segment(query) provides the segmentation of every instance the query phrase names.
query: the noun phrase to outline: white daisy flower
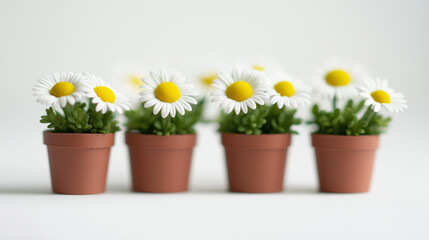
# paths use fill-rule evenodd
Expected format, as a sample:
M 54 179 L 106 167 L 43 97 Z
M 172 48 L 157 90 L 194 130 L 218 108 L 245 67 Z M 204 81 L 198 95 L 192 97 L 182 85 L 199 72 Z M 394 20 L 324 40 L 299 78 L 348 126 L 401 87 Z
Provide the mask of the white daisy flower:
M 270 82 L 270 87 L 268 93 L 270 96 L 270 104 L 277 104 L 278 108 L 282 108 L 284 106 L 295 109 L 301 106 L 306 105 L 310 103 L 310 88 L 304 84 L 300 81 L 295 79 L 292 77 L 280 72 L 272 72 L 270 71 L 265 73 L 267 78 Z
M 115 82 L 110 81 L 112 87 L 126 96 L 131 103 L 131 108 L 135 108 L 139 106 L 139 94 L 141 90 L 142 83 L 142 78 L 149 76 L 150 65 L 146 63 L 142 62 L 122 62 L 116 64 L 111 67 L 111 73 L 109 79 L 115 80 Z
M 267 70 L 267 67 L 263 65 L 258 64 L 255 64 L 251 65 L 251 68 L 258 71 L 262 71 L 262 72 Z
M 394 113 L 402 112 L 403 110 L 407 108 L 407 103 L 404 98 L 403 94 L 395 92 L 393 89 L 389 88 L 386 80 L 378 78 L 373 79 L 367 78 L 364 83 L 358 87 L 360 92 L 360 96 L 365 99 L 365 105 L 370 106 L 375 111 L 373 112 L 378 112 L 384 106 L 389 112 Z
M 140 93 L 140 101 L 145 103 L 143 107 L 148 108 L 153 106 L 153 113 L 157 114 L 161 111 L 162 118 L 165 118 L 169 115 L 174 118 L 177 112 L 182 115 L 185 115 L 185 110 L 189 111 L 193 110 L 190 104 L 197 104 L 197 100 L 193 97 L 198 94 L 193 85 L 186 82 L 185 77 L 178 73 L 169 74 L 165 69 L 161 69 L 156 72 L 150 72 L 150 77 L 142 79 L 144 88 Z
M 333 99 L 335 97 L 338 99 L 345 99 L 354 97 L 358 95 L 357 87 L 362 81 L 368 75 L 366 70 L 359 66 L 340 62 L 338 60 L 329 62 L 322 67 L 317 70 L 317 82 L 313 89 L 315 94 L 323 98 Z
M 52 107 L 58 111 L 62 111 L 61 107 L 65 107 L 67 103 L 72 104 L 79 100 L 86 95 L 85 90 L 87 86 L 83 80 L 82 74 L 78 73 L 54 73 L 41 78 L 33 89 L 33 94 L 38 97 L 36 101 Z
M 266 92 L 267 88 L 264 82 L 264 75 L 255 70 L 249 69 L 236 68 L 230 72 L 232 73 L 220 72 L 218 75 L 218 79 L 215 79 L 212 84 L 216 89 L 211 92 L 211 102 L 219 102 L 219 107 L 224 108 L 227 113 L 229 113 L 234 109 L 237 116 L 242 111 L 247 114 L 248 110 L 248 107 L 252 109 L 256 109 L 256 104 L 263 105 L 268 96 Z
M 139 93 L 141 89 L 140 89 L 143 83 L 142 78 L 147 74 L 131 73 L 123 77 L 123 79 L 126 83 L 127 87 L 131 88 L 133 91 L 131 92 L 138 93 Z
M 201 85 L 206 89 L 211 89 L 212 87 L 213 80 L 217 79 L 217 71 L 211 70 L 212 71 L 207 71 L 198 75 L 197 77 L 199 81 L 200 85 Z
M 95 111 L 105 113 L 109 110 L 115 112 L 121 113 L 125 110 L 130 110 L 130 104 L 127 98 L 121 94 L 117 92 L 106 83 L 100 77 L 93 74 L 83 73 L 88 82 L 89 86 L 87 92 L 89 98 L 92 98 L 91 102 L 96 105 Z

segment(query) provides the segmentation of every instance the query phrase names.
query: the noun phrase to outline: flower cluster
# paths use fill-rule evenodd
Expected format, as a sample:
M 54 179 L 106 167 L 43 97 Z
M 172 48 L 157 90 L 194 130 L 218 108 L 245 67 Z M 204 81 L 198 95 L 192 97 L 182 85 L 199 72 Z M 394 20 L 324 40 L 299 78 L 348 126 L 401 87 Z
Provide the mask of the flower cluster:
M 166 135 L 191 134 L 195 133 L 194 126 L 200 119 L 203 108 L 204 101 L 197 101 L 195 97 L 198 93 L 194 88 L 194 85 L 188 83 L 185 78 L 179 73 L 169 73 L 163 68 L 150 72 L 147 77 L 143 77 L 141 86 L 140 97 L 141 107 L 130 111 L 126 112 L 127 123 L 126 124 L 128 131 L 135 131 L 143 134 Z M 195 105 L 194 108 L 190 105 Z
M 42 123 L 49 123 L 48 128 L 52 128 L 57 132 L 92 133 L 108 133 L 117 131 L 119 129 L 112 113 L 116 112 L 121 113 L 125 110 L 129 110 L 130 105 L 126 97 L 117 92 L 99 77 L 95 75 L 87 73 L 54 73 L 39 79 L 33 90 L 38 102 L 49 106 L 41 120 Z M 88 105 L 84 102 L 88 102 Z
M 301 123 L 300 119 L 294 117 L 297 109 L 310 104 L 310 97 L 317 97 L 322 100 L 327 99 L 332 102 L 332 111 L 322 111 L 316 103 L 313 109 L 314 118 L 312 123 L 319 125 L 318 133 L 346 135 L 379 134 L 391 119 L 377 114 L 383 108 L 392 113 L 400 112 L 408 107 L 403 95 L 389 88 L 386 80 L 371 77 L 360 68 L 336 63 L 330 63 L 319 70 L 318 81 L 312 89 L 301 81 L 281 71 L 259 65 L 236 67 L 229 71 L 219 71 L 201 76 L 201 81 L 211 85 L 210 100 L 224 110 L 220 120 L 220 131 L 249 134 L 276 133 L 297 133 L 290 129 L 292 125 Z M 129 100 L 113 89 L 98 76 L 86 73 L 54 73 L 39 80 L 33 90 L 38 101 L 51 107 L 41 121 L 59 131 L 90 132 L 109 132 L 113 125 L 111 117 L 103 119 L 94 113 L 108 114 L 130 110 Z M 164 68 L 151 72 L 139 81 L 141 108 L 127 112 L 128 121 L 127 126 L 129 131 L 138 131 L 145 133 L 166 135 L 173 134 L 185 134 L 194 132 L 194 124 L 198 121 L 203 110 L 204 100 L 197 101 L 198 93 L 193 85 L 187 82 L 184 76 L 179 73 L 169 73 Z M 89 100 L 88 107 L 77 103 L 85 99 Z M 368 106 L 365 113 L 360 113 L 364 105 Z M 339 104 L 346 103 L 344 109 L 339 109 Z M 357 99 L 361 101 L 356 105 L 352 102 Z M 196 105 L 194 111 L 191 105 Z M 95 131 L 93 126 L 99 126 Z
M 391 119 L 380 115 L 379 111 L 383 108 L 392 113 L 400 112 L 407 108 L 407 103 L 403 95 L 388 87 L 387 81 L 383 79 L 371 77 L 360 68 L 355 66 L 354 67 L 338 64 L 330 64 L 319 71 L 318 81 L 313 92 L 314 96 L 331 101 L 332 105 L 332 111 L 322 111 L 316 103 L 312 111 L 314 118 L 310 123 L 316 124 L 318 128 L 315 133 L 323 134 L 346 135 L 376 135 L 382 133 L 388 125 Z M 347 102 L 343 108 L 338 107 L 340 101 Z M 353 104 L 356 100 L 361 101 L 357 104 Z M 363 112 L 365 105 L 368 108 Z
M 384 79 L 370 77 L 366 70 L 358 66 L 352 66 L 349 64 L 342 64 L 336 61 L 332 61 L 318 71 L 318 80 L 314 89 L 313 94 L 323 99 L 329 99 L 333 101 L 333 111 L 337 106 L 337 101 L 340 100 L 357 99 L 362 98 L 365 102 L 365 106 L 370 106 L 375 112 L 379 112 L 382 107 L 386 108 L 389 112 L 394 113 L 400 112 L 407 108 L 407 105 L 402 94 L 398 93 L 389 87 L 387 81 Z
M 219 107 L 225 110 L 220 121 L 220 132 L 226 132 L 252 134 L 291 133 L 297 133 L 291 129 L 292 125 L 301 123 L 300 119 L 294 117 L 297 108 L 304 106 L 310 103 L 310 88 L 298 80 L 280 71 L 268 70 L 260 65 L 249 67 L 238 67 L 229 72 L 227 71 L 221 71 L 211 85 L 215 88 L 211 93 L 211 102 L 218 103 Z
M 276 104 L 280 110 L 283 107 L 294 109 L 310 103 L 310 89 L 300 81 L 281 72 L 256 70 L 255 68 L 236 68 L 229 72 L 220 72 L 217 79 L 213 80 L 212 86 L 217 89 L 211 92 L 212 102 L 219 103 L 219 107 L 224 109 L 228 114 L 234 110 L 237 115 L 241 112 L 248 113 L 248 108 L 252 109 L 256 109 L 257 105 L 272 104 Z
M 157 71 L 150 72 L 150 77 L 142 79 L 143 83 L 142 88 L 143 89 L 140 93 L 140 101 L 144 103 L 145 108 L 153 107 L 153 114 L 157 115 L 160 111 L 163 118 L 165 118 L 169 115 L 174 118 L 176 116 L 176 112 L 182 115 L 185 115 L 185 110 L 189 111 L 193 110 L 190 104 L 197 104 L 197 100 L 193 97 L 197 95 L 197 92 L 192 84 L 187 83 L 185 77 L 178 73 L 169 74 L 165 69 L 160 69 Z
M 211 78 L 212 85 L 215 89 L 210 92 L 211 102 L 217 103 L 225 112 L 221 120 L 221 131 L 254 134 L 267 133 L 294 132 L 290 130 L 273 130 L 279 121 L 280 115 L 273 116 L 273 112 L 281 113 L 297 109 L 310 103 L 310 96 L 318 98 L 322 101 L 326 98 L 332 102 L 332 112 L 319 110 L 318 103 L 312 108 L 316 119 L 311 122 L 319 125 L 319 133 L 330 134 L 348 135 L 379 134 L 387 125 L 390 119 L 377 114 L 383 108 L 392 113 L 400 112 L 407 108 L 407 104 L 402 95 L 389 88 L 386 80 L 371 77 L 363 68 L 335 62 L 331 62 L 318 70 L 318 80 L 312 90 L 300 81 L 285 73 L 261 66 L 260 65 L 236 68 L 231 71 L 220 71 L 215 79 Z M 290 126 L 290 122 L 300 122 L 289 114 L 289 122 L 282 122 L 283 126 Z M 361 106 L 368 106 L 365 113 L 360 114 Z M 363 104 L 353 105 L 354 100 L 360 100 Z M 345 105 L 343 111 L 337 107 L 340 103 Z M 226 116 L 234 112 L 235 116 Z
M 124 96 L 117 92 L 98 76 L 87 73 L 54 73 L 41 78 L 33 89 L 34 94 L 37 98 L 37 102 L 53 107 L 55 110 L 60 111 L 68 104 L 74 105 L 77 101 L 81 101 L 88 97 L 96 105 L 95 111 L 105 113 L 109 110 L 113 112 L 117 112 L 121 113 L 125 110 L 129 110 L 129 102 Z

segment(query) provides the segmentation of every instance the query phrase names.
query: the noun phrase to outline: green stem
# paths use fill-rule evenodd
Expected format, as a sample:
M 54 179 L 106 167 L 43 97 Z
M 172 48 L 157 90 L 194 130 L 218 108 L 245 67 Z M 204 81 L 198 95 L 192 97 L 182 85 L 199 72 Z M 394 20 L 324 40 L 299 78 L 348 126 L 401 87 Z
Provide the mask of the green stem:
M 371 120 L 376 114 L 370 106 L 369 106 L 364 114 L 360 120 L 360 122 L 364 122 L 365 121 L 367 122 L 371 121 Z
M 215 119 L 202 119 L 198 122 L 205 124 L 213 123 L 217 123 L 219 121 Z
M 333 101 L 333 111 L 335 111 L 337 103 L 337 98 L 336 94 L 334 94 Z

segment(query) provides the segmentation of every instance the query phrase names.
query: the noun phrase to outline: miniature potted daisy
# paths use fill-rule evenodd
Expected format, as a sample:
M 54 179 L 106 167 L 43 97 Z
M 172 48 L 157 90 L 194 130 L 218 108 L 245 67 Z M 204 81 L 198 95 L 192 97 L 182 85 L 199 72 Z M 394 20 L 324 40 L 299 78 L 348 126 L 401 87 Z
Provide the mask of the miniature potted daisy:
M 46 115 L 42 116 L 40 122 L 48 124 L 48 130 L 44 132 L 44 142 L 47 146 L 48 151 L 53 192 L 67 194 L 90 194 L 101 193 L 105 191 L 107 169 L 110 149 L 114 142 L 114 134 L 119 128 L 114 118 L 114 112 L 121 112 L 129 107 L 128 101 L 97 76 L 89 74 L 71 73 L 54 73 L 39 79 L 33 90 L 38 102 L 50 106 L 46 111 Z
M 201 115 L 203 102 L 198 102 L 194 97 L 197 93 L 192 84 L 187 83 L 185 77 L 177 73 L 170 73 L 163 69 L 150 72 L 150 77 L 142 79 L 144 87 L 140 93 L 141 108 L 126 112 L 127 123 L 126 142 L 129 147 L 129 151 L 131 163 L 133 190 L 140 192 L 150 192 L 163 193 L 187 191 L 192 152 L 196 142 L 196 136 L 194 127 Z M 193 110 L 191 104 L 196 104 Z
M 301 120 L 294 117 L 297 107 L 309 103 L 309 89 L 298 81 L 284 75 L 258 71 L 250 68 L 236 68 L 230 72 L 220 72 L 217 79 L 213 80 L 213 86 L 217 89 L 211 92 L 212 102 L 218 103 L 225 112 L 221 115 L 219 131 L 222 135 L 222 143 L 225 149 L 229 183 L 229 190 L 234 192 L 265 193 L 282 191 L 287 152 L 291 139 L 291 133 L 297 133 L 290 128 L 295 124 L 300 124 Z
M 332 110 L 320 110 L 318 104 L 314 105 L 312 111 L 315 118 L 311 122 L 319 127 L 312 135 L 312 143 L 315 148 L 319 180 L 320 191 L 325 192 L 348 193 L 369 192 L 376 150 L 379 145 L 379 136 L 386 128 L 391 119 L 380 114 L 380 109 L 384 108 L 390 112 L 398 112 L 408 107 L 402 95 L 389 88 L 386 80 L 367 78 L 361 82 L 349 72 L 343 69 L 333 69 L 326 72 L 324 79 L 326 92 L 332 104 Z M 346 105 L 339 109 L 337 100 L 346 101 Z M 362 98 L 356 105 L 353 100 L 357 95 Z M 345 92 L 343 87 L 349 88 Z M 320 91 L 323 93 L 323 89 L 316 89 Z

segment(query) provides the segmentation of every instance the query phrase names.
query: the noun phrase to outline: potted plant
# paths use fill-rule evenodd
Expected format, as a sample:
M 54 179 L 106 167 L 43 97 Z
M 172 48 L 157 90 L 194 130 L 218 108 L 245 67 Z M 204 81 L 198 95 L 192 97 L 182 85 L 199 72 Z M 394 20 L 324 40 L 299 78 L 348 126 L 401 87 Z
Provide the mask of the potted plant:
M 291 139 L 291 134 L 297 133 L 290 128 L 295 124 L 300 124 L 301 120 L 295 117 L 296 108 L 309 103 L 309 89 L 297 80 L 283 74 L 271 72 L 262 72 L 249 68 L 236 68 L 230 72 L 220 72 L 217 79 L 213 80 L 213 86 L 217 89 L 211 92 L 212 102 L 216 102 L 225 110 L 220 119 L 220 131 L 222 135 L 222 143 L 225 147 L 225 151 L 229 183 L 229 190 L 234 192 L 265 193 L 282 191 L 287 152 Z
M 122 113 L 123 109 L 128 109 L 129 104 L 126 98 L 119 94 L 99 77 L 91 74 L 71 73 L 54 73 L 39 79 L 33 90 L 38 102 L 50 106 L 46 111 L 46 115 L 42 116 L 40 122 L 48 124 L 48 130 L 43 133 L 44 142 L 47 146 L 48 151 L 53 192 L 67 194 L 91 194 L 105 192 L 106 178 L 110 149 L 114 142 L 114 134 L 119 128 L 114 118 L 114 112 Z
M 379 136 L 387 127 L 391 119 L 380 114 L 380 109 L 384 108 L 391 112 L 398 112 L 408 107 L 402 95 L 389 88 L 386 80 L 374 79 L 366 77 L 363 83 L 350 72 L 342 68 L 332 68 L 327 71 L 323 81 L 324 87 L 315 90 L 324 93 L 332 103 L 332 110 L 321 110 L 318 104 L 314 105 L 312 111 L 314 117 L 310 123 L 317 125 L 317 129 L 312 135 L 312 143 L 315 149 L 320 187 L 321 192 L 349 193 L 368 192 L 370 188 L 371 179 L 376 151 L 379 145 Z M 346 105 L 340 109 L 337 105 L 337 101 L 346 101 Z M 361 96 L 359 102 L 353 101 L 357 96 Z
M 203 102 L 198 102 L 194 97 L 197 93 L 192 85 L 186 82 L 184 77 L 178 73 L 169 74 L 164 68 L 157 71 L 151 71 L 150 77 L 142 79 L 143 83 L 140 95 L 141 107 L 137 109 L 126 112 L 127 123 L 126 142 L 129 148 L 132 174 L 132 182 L 133 190 L 139 192 L 165 193 L 186 191 L 188 187 L 188 182 L 193 149 L 196 143 L 196 136 L 194 127 L 201 115 Z M 196 104 L 193 110 L 191 104 Z

